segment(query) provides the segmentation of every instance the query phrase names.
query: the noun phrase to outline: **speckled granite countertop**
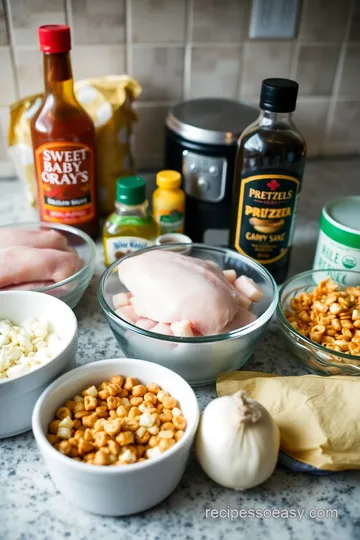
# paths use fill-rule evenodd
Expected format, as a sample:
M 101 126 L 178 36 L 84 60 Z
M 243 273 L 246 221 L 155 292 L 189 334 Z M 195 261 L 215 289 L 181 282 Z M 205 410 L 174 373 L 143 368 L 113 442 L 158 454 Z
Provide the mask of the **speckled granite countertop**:
M 292 473 L 280 466 L 267 483 L 246 493 L 236 493 L 217 486 L 204 475 L 194 458 L 191 459 L 182 481 L 174 493 L 162 504 L 140 515 L 124 518 L 102 518 L 80 511 L 70 504 L 56 491 L 37 449 L 31 431 L 23 435 L 0 441 L 0 540 L 56 540 L 62 538 L 85 540 L 89 538 L 158 540 L 174 538 L 181 540 L 229 540 L 242 538 L 276 540 L 292 540 L 351 539 L 359 537 L 360 523 L 358 504 L 360 497 L 360 472 L 348 472 L 322 477 Z M 312 264 L 320 210 L 325 201 L 340 195 L 359 193 L 359 179 L 360 159 L 314 161 L 307 164 L 302 195 L 299 208 L 291 274 L 308 269 Z M 98 359 L 122 355 L 104 319 L 97 303 L 96 292 L 99 277 L 104 269 L 99 248 L 97 271 L 79 306 L 75 310 L 79 323 L 79 345 L 77 361 L 80 365 Z M 245 369 L 277 372 L 285 375 L 305 373 L 288 354 L 279 335 L 276 324 L 272 323 L 264 339 L 247 365 Z M 25 203 L 18 181 L 0 181 L 0 224 L 31 220 L 33 215 Z M 210 517 L 209 512 L 213 510 L 267 509 L 304 512 L 302 519 L 288 517 L 246 518 Z M 337 510 L 338 518 L 310 519 L 309 514 L 310 509 Z M 204 387 L 196 391 L 201 407 L 216 395 L 214 387 Z

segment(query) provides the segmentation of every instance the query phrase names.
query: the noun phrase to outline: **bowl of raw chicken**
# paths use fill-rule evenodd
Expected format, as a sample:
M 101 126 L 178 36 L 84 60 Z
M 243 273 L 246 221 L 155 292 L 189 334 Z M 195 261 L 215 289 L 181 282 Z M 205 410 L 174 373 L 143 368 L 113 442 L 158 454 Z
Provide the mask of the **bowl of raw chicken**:
M 29 290 L 46 293 L 57 297 L 73 308 L 77 305 L 89 284 L 94 272 L 96 256 L 95 244 L 87 234 L 77 228 L 66 225 L 41 223 L 20 223 L 0 227 L 0 292 L 11 290 Z
M 174 370 L 192 385 L 201 385 L 213 382 L 219 373 L 238 369 L 246 363 L 263 334 L 276 308 L 278 297 L 277 287 L 272 277 L 265 268 L 249 258 L 229 249 L 198 244 L 188 246 L 174 245 L 158 246 L 130 254 L 115 262 L 104 272 L 99 285 L 98 298 L 112 332 L 125 355 L 157 363 Z

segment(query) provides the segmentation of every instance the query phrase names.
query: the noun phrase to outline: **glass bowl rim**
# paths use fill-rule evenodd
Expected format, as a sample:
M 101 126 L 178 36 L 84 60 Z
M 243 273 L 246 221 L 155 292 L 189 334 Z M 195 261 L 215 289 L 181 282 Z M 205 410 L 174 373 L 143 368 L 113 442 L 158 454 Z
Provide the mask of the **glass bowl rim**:
M 112 263 L 103 273 L 100 279 L 98 290 L 98 300 L 101 307 L 106 314 L 113 320 L 118 323 L 119 319 L 127 329 L 150 338 L 172 343 L 188 343 L 197 344 L 223 341 L 240 337 L 248 334 L 250 331 L 259 329 L 271 318 L 275 311 L 278 303 L 279 295 L 277 284 L 266 268 L 250 258 L 227 248 L 198 243 L 186 244 L 188 243 L 175 243 L 170 245 L 168 244 L 157 246 L 153 246 L 140 251 L 143 252 L 173 248 L 174 247 L 183 247 L 188 250 L 194 247 L 219 253 L 223 255 L 228 255 L 234 257 L 238 257 L 255 270 L 272 286 L 273 297 L 269 306 L 256 320 L 238 329 L 226 333 L 207 336 L 182 337 L 159 334 L 140 328 L 119 317 L 109 305 L 105 299 L 103 292 L 105 282 L 119 264 L 127 258 L 138 255 L 139 251 L 133 252 Z
M 321 269 L 304 271 L 295 275 L 284 282 L 279 289 L 279 298 L 276 313 L 280 326 L 284 327 L 288 330 L 291 337 L 293 340 L 294 335 L 301 340 L 322 352 L 328 355 L 338 356 L 343 359 L 354 361 L 360 364 L 360 356 L 357 356 L 337 351 L 332 351 L 324 346 L 313 341 L 296 330 L 287 319 L 282 306 L 281 299 L 282 294 L 288 286 L 298 278 L 302 278 L 309 277 L 315 274 L 330 272 L 339 272 L 339 268 L 332 268 L 328 269 Z M 344 270 L 348 273 L 359 276 L 359 282 L 360 280 L 360 271 L 352 270 Z M 332 364 L 330 359 L 326 361 L 323 357 L 321 361 L 328 362 L 330 366 L 340 367 L 338 365 Z M 315 281 L 314 288 L 317 286 Z M 343 363 L 345 365 L 352 365 Z M 291 292 L 294 292 L 294 288 Z
M 91 260 L 74 274 L 65 279 L 54 284 L 38 288 L 30 289 L 35 292 L 48 292 L 65 285 L 82 276 L 94 263 L 96 259 L 96 245 L 90 236 L 80 229 L 64 224 L 43 222 L 39 221 L 39 222 L 33 221 L 35 222 L 25 222 L 13 223 L 0 226 L 0 228 L 7 228 L 11 227 L 16 228 L 28 228 L 35 226 L 39 228 L 44 227 L 69 232 L 80 237 L 85 241 L 86 245 L 90 247 L 91 251 Z

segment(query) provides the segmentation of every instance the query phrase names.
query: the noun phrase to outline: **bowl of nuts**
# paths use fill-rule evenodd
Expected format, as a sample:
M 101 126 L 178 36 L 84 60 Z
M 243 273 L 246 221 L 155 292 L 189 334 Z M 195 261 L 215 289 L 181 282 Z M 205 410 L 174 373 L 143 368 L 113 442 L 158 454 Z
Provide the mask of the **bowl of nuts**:
M 64 496 L 77 506 L 94 514 L 117 516 L 127 515 L 143 511 L 161 502 L 176 488 L 183 474 L 199 420 L 199 410 L 196 396 L 187 382 L 174 372 L 162 366 L 140 360 L 120 358 L 95 362 L 76 369 L 57 379 L 40 397 L 34 409 L 32 424 L 34 436 L 56 486 Z
M 286 282 L 280 289 L 280 298 L 277 309 L 277 317 L 280 328 L 291 350 L 311 373 L 322 375 L 360 375 L 360 272 L 347 270 L 341 272 L 343 277 L 343 286 L 332 280 L 331 275 L 338 276 L 338 270 L 325 270 L 329 278 L 324 279 L 324 270 L 312 270 L 297 275 Z

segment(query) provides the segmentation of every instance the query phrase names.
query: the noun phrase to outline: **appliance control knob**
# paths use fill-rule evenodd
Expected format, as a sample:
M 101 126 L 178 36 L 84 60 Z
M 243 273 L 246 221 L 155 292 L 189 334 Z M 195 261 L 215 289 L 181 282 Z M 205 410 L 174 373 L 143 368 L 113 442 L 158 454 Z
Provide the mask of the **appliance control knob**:
M 208 181 L 203 177 L 199 177 L 197 181 L 197 185 L 201 192 L 207 192 L 210 186 Z
M 195 163 L 191 163 L 189 169 L 190 167 L 190 171 L 194 173 L 195 171 L 196 173 L 197 168 Z
M 218 173 L 218 170 L 216 166 L 212 165 L 209 168 L 209 173 L 214 176 Z

